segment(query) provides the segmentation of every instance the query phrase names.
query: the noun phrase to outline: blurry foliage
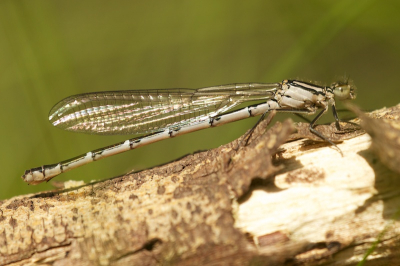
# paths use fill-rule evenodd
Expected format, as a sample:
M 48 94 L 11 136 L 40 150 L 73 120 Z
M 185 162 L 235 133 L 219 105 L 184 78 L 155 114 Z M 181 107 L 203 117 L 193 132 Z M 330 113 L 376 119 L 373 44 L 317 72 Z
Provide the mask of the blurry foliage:
M 198 1 L 30 1 L 2 0 L 0 4 L 0 59 L 1 121 L 1 174 L 0 198 L 50 189 L 51 185 L 27 186 L 20 178 L 25 169 L 58 162 L 85 152 L 123 140 L 126 136 L 103 137 L 70 133 L 53 128 L 47 121 L 47 113 L 56 102 L 69 95 L 93 91 L 188 87 L 193 88 L 237 82 L 278 82 L 289 77 L 329 84 L 337 78 L 350 77 L 358 87 L 357 104 L 368 110 L 398 104 L 397 74 L 400 64 L 400 21 L 397 11 L 400 7 L 400 1 L 346 1 Z M 58 181 L 71 179 L 88 181 L 99 178 L 103 179 L 118 175 L 134 169 L 138 170 L 164 163 L 200 149 L 208 149 L 233 140 L 254 124 L 254 118 L 222 127 L 194 133 L 174 139 L 165 141 L 77 169 L 58 177 Z M 326 122 L 333 118 L 327 115 Z

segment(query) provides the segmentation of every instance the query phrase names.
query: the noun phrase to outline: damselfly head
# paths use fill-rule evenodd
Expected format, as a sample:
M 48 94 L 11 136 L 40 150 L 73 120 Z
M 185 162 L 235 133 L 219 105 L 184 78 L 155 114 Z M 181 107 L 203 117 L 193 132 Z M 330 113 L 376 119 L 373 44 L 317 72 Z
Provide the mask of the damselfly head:
M 356 87 L 352 84 L 347 81 L 345 82 L 337 82 L 333 84 L 332 84 L 331 88 L 336 98 L 340 100 L 352 100 L 356 98 Z

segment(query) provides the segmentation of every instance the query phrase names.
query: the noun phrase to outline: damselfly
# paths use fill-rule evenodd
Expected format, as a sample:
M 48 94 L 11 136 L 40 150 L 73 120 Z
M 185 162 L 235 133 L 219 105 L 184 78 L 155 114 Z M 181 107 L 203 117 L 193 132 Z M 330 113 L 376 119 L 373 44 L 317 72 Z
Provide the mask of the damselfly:
M 331 107 L 338 129 L 340 130 L 339 120 L 335 106 L 335 98 L 343 100 L 356 98 L 355 87 L 347 82 L 342 82 L 335 83 L 330 86 L 320 86 L 305 82 L 294 80 L 284 80 L 283 82 L 267 84 L 259 83 L 233 84 L 216 86 L 197 89 L 173 89 L 99 92 L 81 94 L 68 97 L 56 104 L 49 113 L 49 120 L 53 125 L 66 130 L 94 134 L 128 134 L 151 133 L 143 137 L 130 139 L 116 144 L 95 150 L 68 160 L 27 170 L 22 177 L 24 181 L 30 184 L 37 184 L 50 179 L 62 173 L 94 161 L 101 159 L 165 139 L 251 117 L 265 114 L 272 110 L 304 114 L 314 114 L 318 109 L 322 109 L 311 122 L 309 127 L 311 131 L 322 139 L 334 145 L 330 140 L 314 129 L 315 122 Z M 245 102 L 260 100 L 264 102 L 234 111 L 226 112 L 236 106 Z

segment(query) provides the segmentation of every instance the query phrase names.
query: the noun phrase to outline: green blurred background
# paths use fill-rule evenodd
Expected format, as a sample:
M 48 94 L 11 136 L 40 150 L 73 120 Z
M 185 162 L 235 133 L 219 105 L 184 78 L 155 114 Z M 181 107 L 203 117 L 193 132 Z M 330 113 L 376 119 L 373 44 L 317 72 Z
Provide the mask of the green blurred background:
M 396 105 L 399 101 L 400 33 L 400 0 L 378 1 L 322 1 L 129 1 L 4 1 L 0 1 L 0 36 L 1 146 L 0 198 L 52 189 L 51 184 L 28 186 L 19 178 L 26 169 L 60 161 L 115 142 L 125 140 L 128 136 L 97 136 L 71 133 L 54 128 L 46 119 L 52 106 L 64 97 L 79 93 L 110 90 L 199 87 L 239 82 L 277 82 L 289 78 L 319 81 L 328 84 L 344 76 L 349 76 L 359 88 L 356 103 L 366 110 Z M 106 179 L 133 170 L 138 170 L 165 163 L 195 151 L 213 148 L 237 138 L 255 123 L 257 117 L 217 128 L 202 131 L 164 141 L 88 165 L 59 176 L 57 180 L 79 180 Z M 330 113 L 324 121 L 333 121 Z M 284 115 L 278 115 L 277 119 L 283 119 Z

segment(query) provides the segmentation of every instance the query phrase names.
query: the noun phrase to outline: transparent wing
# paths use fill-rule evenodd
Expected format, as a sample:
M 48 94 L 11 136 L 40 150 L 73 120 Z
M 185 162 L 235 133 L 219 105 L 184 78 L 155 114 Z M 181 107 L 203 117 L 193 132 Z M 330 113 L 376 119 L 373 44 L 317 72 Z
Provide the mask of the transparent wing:
M 141 90 L 133 91 L 115 91 L 88 93 L 71 96 L 62 100 L 52 108 L 49 114 L 49 120 L 53 125 L 66 130 L 94 134 L 134 134 L 155 132 L 167 128 L 178 127 L 199 122 L 221 113 L 225 112 L 241 102 L 246 101 L 265 99 L 273 96 L 277 84 L 255 84 L 259 87 L 249 86 L 252 84 L 238 84 L 224 85 L 196 90 L 186 89 Z

